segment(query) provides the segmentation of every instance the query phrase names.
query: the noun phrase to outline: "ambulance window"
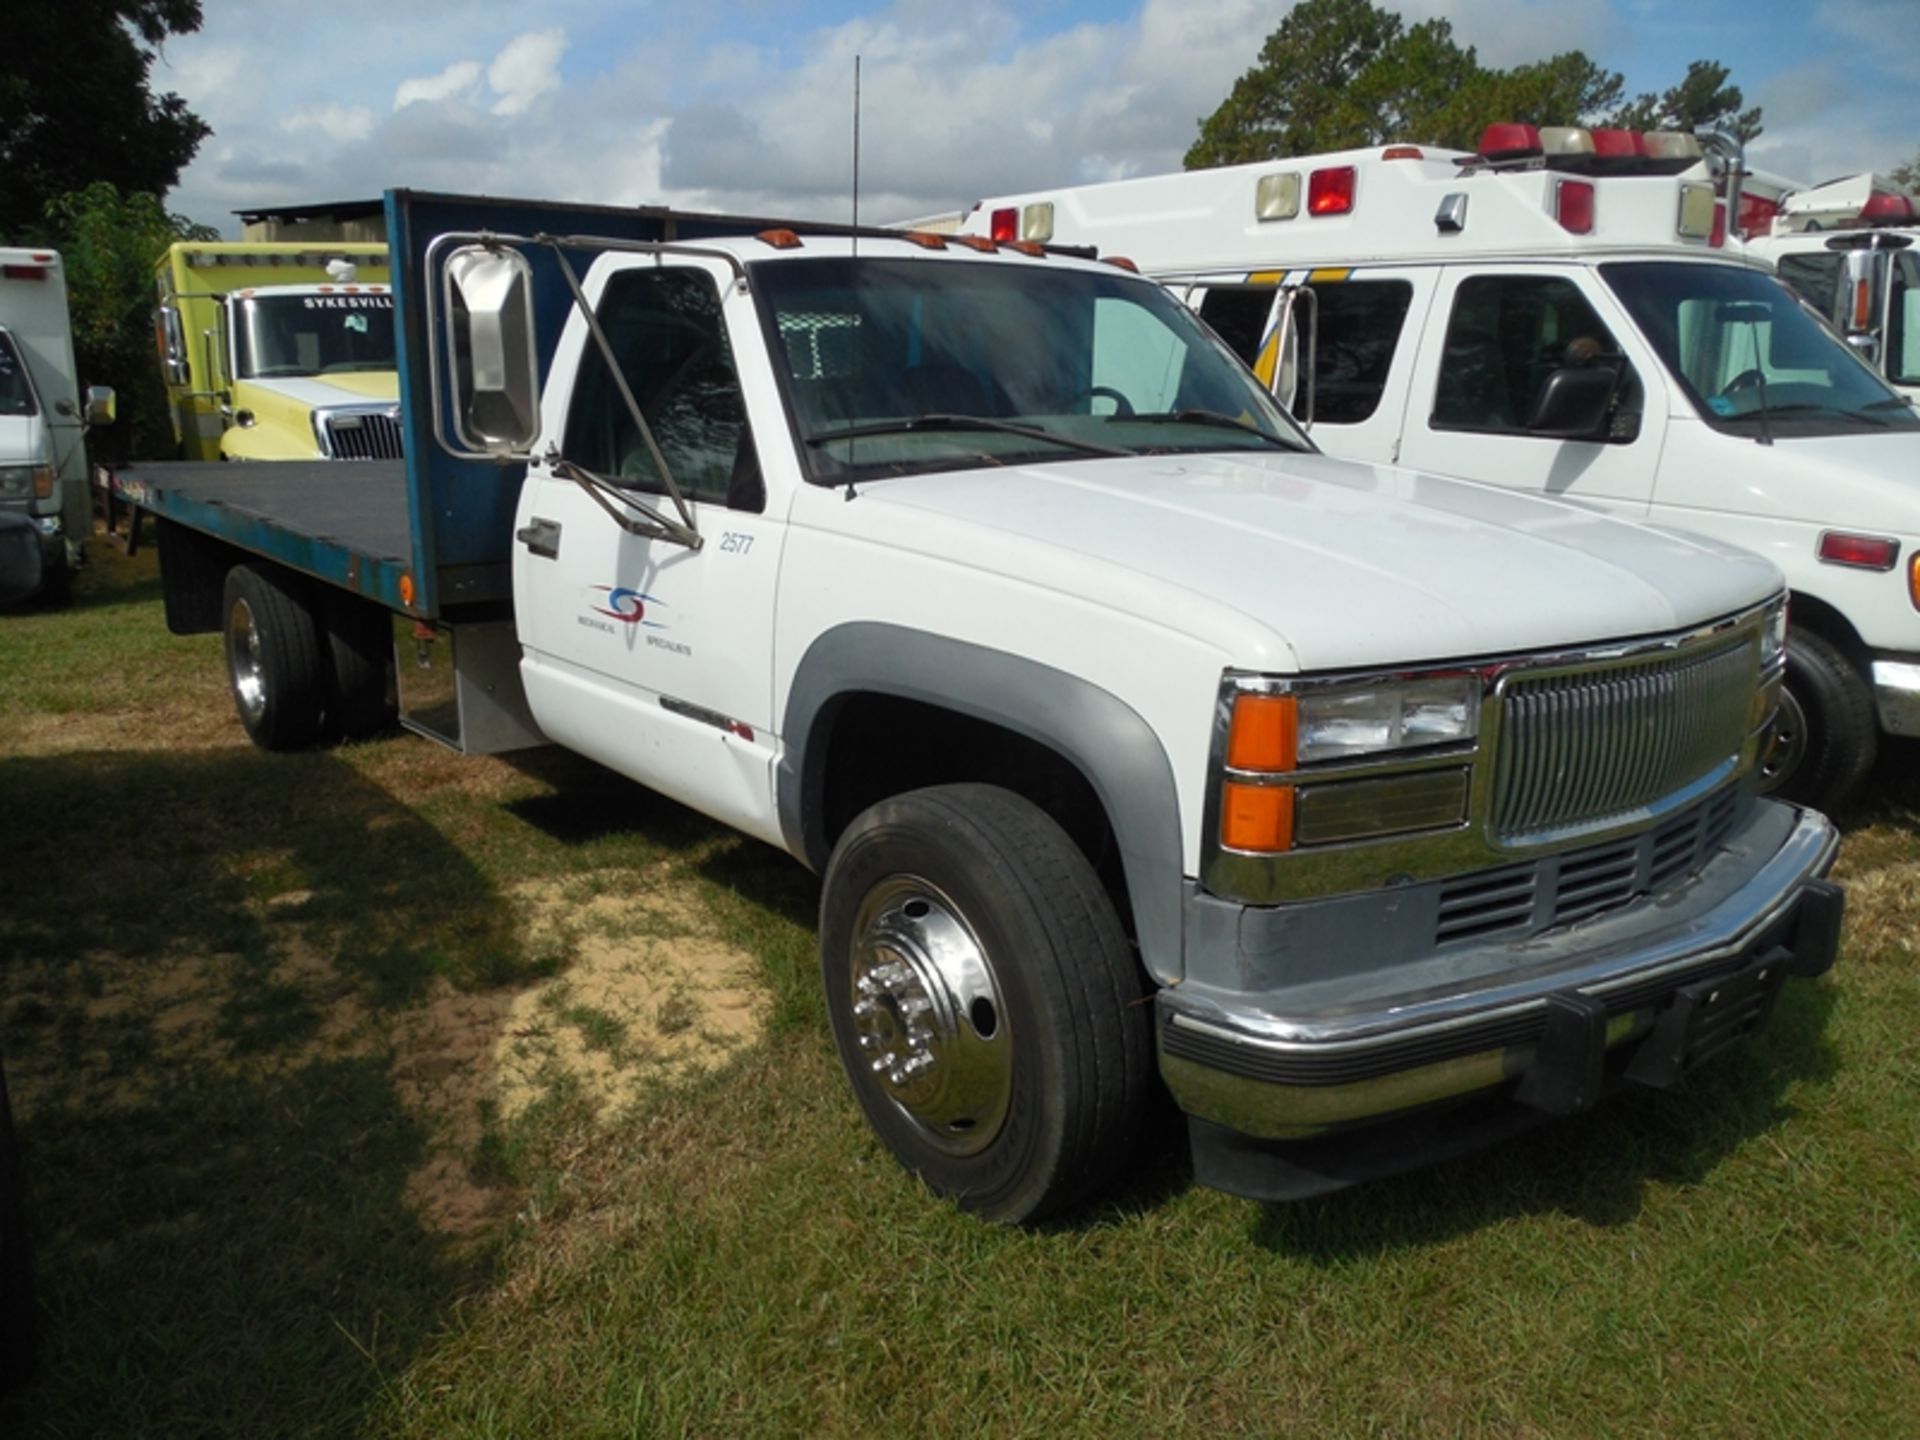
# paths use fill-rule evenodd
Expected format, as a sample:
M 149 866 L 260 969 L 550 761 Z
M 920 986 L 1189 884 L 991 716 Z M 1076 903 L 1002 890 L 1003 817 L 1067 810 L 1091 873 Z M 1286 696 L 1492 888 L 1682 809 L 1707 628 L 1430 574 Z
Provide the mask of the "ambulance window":
M 1824 316 L 1835 318 L 1844 259 L 1836 252 L 1823 250 L 1815 253 L 1782 255 L 1777 266 L 1780 278 Z
M 715 284 L 705 273 L 688 270 L 630 270 L 612 276 L 596 314 L 624 376 L 679 487 L 689 497 L 757 511 L 765 501 Z M 665 488 L 649 451 L 596 346 L 586 346 L 566 423 L 563 454 L 576 464 L 635 489 L 658 492 Z
M 1614 407 L 1610 442 L 1631 441 L 1637 434 L 1642 399 L 1639 380 L 1614 338 L 1575 284 L 1561 277 L 1484 275 L 1467 278 L 1458 289 L 1442 355 L 1431 424 L 1434 428 L 1523 434 L 1541 387 L 1553 371 L 1572 366 L 1613 365 L 1622 376 Z
M 1207 291 L 1199 310 L 1201 316 L 1240 359 L 1251 367 L 1256 361 L 1276 292 L 1271 288 L 1212 288 Z
M 1412 284 L 1406 280 L 1352 281 L 1315 287 L 1318 301 L 1318 329 L 1314 415 L 1315 423 L 1354 424 L 1368 420 L 1379 406 L 1412 297 Z

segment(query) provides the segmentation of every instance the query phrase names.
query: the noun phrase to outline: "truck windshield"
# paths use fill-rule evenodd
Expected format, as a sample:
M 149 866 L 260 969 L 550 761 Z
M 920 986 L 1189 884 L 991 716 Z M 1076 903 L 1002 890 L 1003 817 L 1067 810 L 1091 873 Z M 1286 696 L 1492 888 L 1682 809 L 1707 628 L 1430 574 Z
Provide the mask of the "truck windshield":
M 22 359 L 8 334 L 0 330 L 0 415 L 23 416 L 37 413 L 34 393 Z
M 940 260 L 829 258 L 761 262 L 753 267 L 753 287 L 807 466 L 817 482 L 1098 455 L 1312 448 L 1243 365 L 1161 287 L 1129 276 L 1036 265 Z
M 1807 313 L 1793 293 L 1771 277 L 1742 267 L 1678 262 L 1621 262 L 1601 266 L 1602 275 L 1707 423 L 1725 431 L 1755 438 L 1762 433 L 1801 436 L 1861 433 L 1890 428 L 1920 428 L 1920 417 L 1839 339 Z
M 241 379 L 309 376 L 360 371 L 380 371 L 396 369 L 392 295 L 388 294 L 295 294 L 240 298 L 235 323 L 235 376 Z

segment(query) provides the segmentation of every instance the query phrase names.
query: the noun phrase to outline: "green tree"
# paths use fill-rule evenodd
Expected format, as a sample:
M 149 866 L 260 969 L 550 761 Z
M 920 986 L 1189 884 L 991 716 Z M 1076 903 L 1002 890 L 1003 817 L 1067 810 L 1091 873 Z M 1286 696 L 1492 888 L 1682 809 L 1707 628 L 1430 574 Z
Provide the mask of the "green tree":
M 1184 158 L 1188 169 L 1408 141 L 1472 149 L 1485 125 L 1500 120 L 1540 124 L 1624 124 L 1643 129 L 1692 129 L 1703 124 L 1734 131 L 1749 141 L 1761 132 L 1761 108 L 1742 109 L 1743 96 L 1723 64 L 1694 60 L 1681 83 L 1660 95 L 1647 94 L 1628 104 L 1622 77 L 1574 50 L 1504 70 L 1482 66 L 1473 47 L 1461 47 L 1445 19 L 1405 26 L 1399 16 L 1366 0 L 1301 0 L 1263 44 L 1256 65 L 1241 76 L 1219 108 L 1200 122 L 1200 134 Z
M 1727 84 L 1729 67 L 1709 60 L 1693 60 L 1680 83 L 1657 96 L 1647 92 L 1617 113 L 1614 122 L 1628 129 L 1693 131 L 1702 128 L 1723 130 L 1748 143 L 1762 133 L 1762 106 L 1741 110 L 1744 98 L 1741 88 Z
M 86 385 L 112 385 L 119 399 L 119 421 L 90 442 L 96 459 L 111 462 L 172 454 L 173 440 L 152 336 L 153 266 L 168 245 L 179 239 L 218 240 L 218 232 L 166 211 L 158 198 L 149 193 L 122 194 L 112 183 L 100 181 L 47 203 L 42 231 L 64 258 L 78 369 Z
M 200 0 L 31 0 L 8 6 L 0 52 L 0 243 L 34 241 L 47 201 L 99 180 L 127 193 L 165 194 L 210 130 L 177 94 L 153 94 L 148 73 L 165 38 L 198 30 L 202 20 Z
M 1185 157 L 1186 168 L 1203 168 L 1371 143 L 1376 121 L 1367 104 L 1354 93 L 1356 79 L 1399 38 L 1403 29 L 1398 17 L 1361 0 L 1301 0 L 1262 46 L 1257 64 L 1238 79 L 1218 109 L 1201 123 L 1200 135 Z
M 1917 151 L 1913 160 L 1890 171 L 1889 178 L 1907 192 L 1920 192 L 1920 151 Z

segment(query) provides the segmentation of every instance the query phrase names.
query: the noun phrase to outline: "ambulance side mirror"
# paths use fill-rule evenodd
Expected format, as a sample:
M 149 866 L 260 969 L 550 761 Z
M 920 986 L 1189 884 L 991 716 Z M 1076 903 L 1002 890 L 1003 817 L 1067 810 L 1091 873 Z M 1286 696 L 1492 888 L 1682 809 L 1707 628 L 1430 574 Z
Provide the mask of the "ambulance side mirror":
M 1549 373 L 1538 392 L 1526 426 L 1527 432 L 1540 437 L 1582 441 L 1602 441 L 1609 437 L 1610 406 L 1620 377 L 1610 365 L 1562 367 Z
M 442 445 L 465 458 L 527 459 L 540 436 L 538 360 L 536 355 L 532 267 L 518 250 L 481 244 L 461 247 L 448 254 L 442 275 L 441 342 L 448 359 L 453 443 L 441 434 Z

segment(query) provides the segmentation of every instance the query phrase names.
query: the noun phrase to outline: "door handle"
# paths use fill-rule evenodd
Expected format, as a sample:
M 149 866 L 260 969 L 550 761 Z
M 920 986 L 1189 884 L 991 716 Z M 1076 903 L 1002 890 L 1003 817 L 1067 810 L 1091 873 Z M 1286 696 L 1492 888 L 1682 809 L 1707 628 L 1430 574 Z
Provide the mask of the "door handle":
M 526 546 L 533 555 L 557 560 L 561 531 L 560 523 L 537 517 L 516 532 L 516 538 Z

